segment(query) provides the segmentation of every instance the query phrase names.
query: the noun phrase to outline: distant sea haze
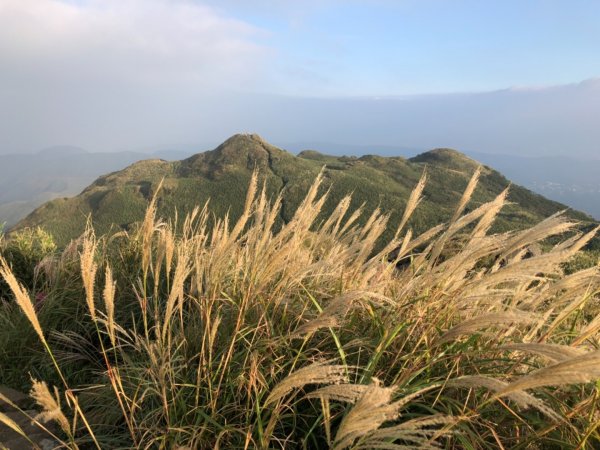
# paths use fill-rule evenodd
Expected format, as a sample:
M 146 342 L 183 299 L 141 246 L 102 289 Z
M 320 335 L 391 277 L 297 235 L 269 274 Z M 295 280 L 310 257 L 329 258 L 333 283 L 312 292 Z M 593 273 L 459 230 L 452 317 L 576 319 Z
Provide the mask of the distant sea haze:
M 158 158 L 176 160 L 189 156 L 192 152 L 182 151 L 162 151 L 150 153 L 132 152 L 91 153 L 81 148 L 73 146 L 55 146 L 30 154 L 12 154 L 0 155 L 0 224 L 10 227 L 43 203 L 52 199 L 77 195 L 97 178 L 102 175 L 120 170 L 137 161 L 150 158 Z
M 380 145 L 425 150 L 438 147 L 455 148 L 466 153 L 473 152 L 543 157 L 565 155 L 588 159 L 599 159 L 600 127 L 596 124 L 600 113 L 600 79 L 592 79 L 581 83 L 534 89 L 508 89 L 489 92 L 385 97 L 314 98 L 259 94 L 239 94 L 223 93 L 196 95 L 187 92 L 185 103 L 168 89 L 155 88 L 150 98 L 137 85 L 112 95 L 111 112 L 91 107 L 95 104 L 88 97 L 98 93 L 84 91 L 76 96 L 47 99 L 52 104 L 61 105 L 59 111 L 41 111 L 35 115 L 30 114 L 27 105 L 37 104 L 37 97 L 24 93 L 18 104 L 0 103 L 0 114 L 6 113 L 6 120 L 0 121 L 0 153 L 12 153 L 44 147 L 56 142 L 73 143 L 93 151 L 166 147 L 175 142 L 200 142 L 210 144 L 195 151 L 212 148 L 232 134 L 242 131 L 256 132 L 271 142 L 279 144 L 294 142 L 330 142 L 361 146 Z M 81 126 L 81 117 L 95 126 Z M 18 122 L 17 117 L 28 117 L 26 123 Z

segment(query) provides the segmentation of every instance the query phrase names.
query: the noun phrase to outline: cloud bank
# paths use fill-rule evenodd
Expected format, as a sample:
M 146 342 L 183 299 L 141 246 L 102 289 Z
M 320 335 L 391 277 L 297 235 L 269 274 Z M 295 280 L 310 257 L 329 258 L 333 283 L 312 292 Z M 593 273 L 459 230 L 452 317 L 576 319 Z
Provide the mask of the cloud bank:
M 565 154 L 599 158 L 600 127 L 596 126 L 600 111 L 600 80 L 591 80 L 579 84 L 533 89 L 511 89 L 487 93 L 373 98 L 310 98 L 310 92 L 294 98 L 256 92 L 274 92 L 278 55 L 270 45 L 278 36 L 227 14 L 214 0 L 209 3 L 185 0 L 0 0 L 0 153 L 32 151 L 53 145 L 73 144 L 93 151 L 174 147 L 183 144 L 199 144 L 199 151 L 237 132 L 253 131 L 276 143 L 317 141 L 353 145 L 381 145 L 410 147 L 418 149 L 446 146 L 468 151 L 538 155 Z
M 272 51 L 260 42 L 268 36 L 267 32 L 242 21 L 226 16 L 213 7 L 185 0 L 0 0 L 0 148 L 0 152 L 18 151 L 54 142 L 81 142 L 96 147 L 145 144 L 147 140 L 134 138 L 146 129 L 162 122 L 164 128 L 177 128 L 165 134 L 165 141 L 183 139 L 180 124 L 190 102 L 199 102 L 208 93 L 251 90 L 264 79 L 266 63 Z M 149 132 L 150 140 L 159 138 L 156 133 Z
M 221 15 L 215 8 L 183 0 L 94 0 L 69 3 L 57 0 L 1 0 L 0 5 L 0 64 L 4 78 L 11 73 L 15 76 L 30 75 L 37 69 L 37 82 L 62 83 L 83 81 L 160 84 L 165 83 L 185 83 L 207 89 L 226 86 L 251 84 L 260 71 L 261 61 L 269 51 L 254 41 L 266 33 L 244 22 Z

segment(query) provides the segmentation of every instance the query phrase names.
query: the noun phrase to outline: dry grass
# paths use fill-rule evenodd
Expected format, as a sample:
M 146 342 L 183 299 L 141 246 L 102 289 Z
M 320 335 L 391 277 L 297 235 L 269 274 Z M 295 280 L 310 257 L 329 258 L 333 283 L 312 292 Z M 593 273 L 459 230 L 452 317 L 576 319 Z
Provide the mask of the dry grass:
M 30 395 L 43 410 L 34 418 L 44 423 L 51 421 L 57 422 L 62 430 L 66 433 L 70 433 L 71 430 L 69 422 L 65 416 L 61 409 L 59 391 L 55 388 L 54 394 L 51 393 L 45 382 L 34 381 Z
M 43 331 L 38 319 L 33 303 L 25 288 L 19 283 L 4 259 L 0 257 L 0 275 L 9 286 L 14 296 L 15 300 L 29 321 L 41 341 L 45 342 L 45 339 Z
M 344 199 L 328 218 L 319 218 L 325 199 L 318 178 L 291 220 L 275 231 L 282 198 L 269 199 L 256 174 L 250 183 L 243 213 L 233 225 L 228 217 L 213 219 L 206 204 L 180 223 L 157 220 L 155 199 L 137 232 L 96 239 L 88 232 L 79 243 L 79 254 L 71 248 L 51 264 L 46 260 L 47 290 L 57 298 L 37 312 L 27 291 L 1 259 L 0 273 L 12 290 L 15 300 L 53 360 L 60 388 L 53 395 L 43 383 L 34 383 L 33 396 L 43 407 L 42 418 L 57 421 L 65 433 L 65 447 L 93 445 L 99 448 L 327 448 L 340 449 L 477 448 L 596 448 L 600 443 L 598 432 L 599 320 L 598 295 L 600 280 L 598 267 L 564 276 L 561 265 L 584 247 L 596 231 L 580 236 L 575 225 L 558 214 L 527 230 L 489 236 L 489 229 L 506 200 L 506 193 L 464 215 L 479 178 L 479 170 L 471 179 L 451 221 L 416 237 L 406 228 L 422 194 L 426 178 L 420 179 L 400 224 L 392 224 L 376 209 L 369 218 L 350 210 L 350 197 Z M 63 322 L 46 331 L 44 327 L 64 304 L 79 328 L 75 333 Z M 393 240 L 382 246 L 379 237 L 390 226 L 397 230 Z M 80 271 L 74 272 L 70 260 L 78 260 Z M 0 315 L 9 316 L 11 308 L 5 304 Z M 79 290 L 66 287 L 74 278 Z M 551 246 L 549 239 L 558 237 L 561 242 Z M 48 344 L 43 330 L 54 336 Z

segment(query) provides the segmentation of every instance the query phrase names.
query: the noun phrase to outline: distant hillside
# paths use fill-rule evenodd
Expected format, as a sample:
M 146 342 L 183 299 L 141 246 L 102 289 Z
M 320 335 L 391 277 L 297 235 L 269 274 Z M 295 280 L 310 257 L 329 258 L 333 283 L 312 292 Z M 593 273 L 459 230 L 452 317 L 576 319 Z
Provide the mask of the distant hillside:
M 53 234 L 61 245 L 82 233 L 89 215 L 99 233 L 117 229 L 127 229 L 142 218 L 147 205 L 162 179 L 164 184 L 159 196 L 159 215 L 170 219 L 177 210 L 181 216 L 210 199 L 210 208 L 218 217 L 228 213 L 234 217 L 240 215 L 252 171 L 257 168 L 267 186 L 269 195 L 274 196 L 283 188 L 283 207 L 280 220 L 287 222 L 322 167 L 325 179 L 324 188 L 332 189 L 325 210 L 337 204 L 345 194 L 353 193 L 353 208 L 365 203 L 367 213 L 378 207 L 389 213 L 393 224 L 398 222 L 409 194 L 427 166 L 429 180 L 425 192 L 425 199 L 413 217 L 411 226 L 419 231 L 449 218 L 469 179 L 479 163 L 454 150 L 436 149 L 409 159 L 371 155 L 359 157 L 333 157 L 314 151 L 305 151 L 295 156 L 266 142 L 256 135 L 239 134 L 232 137 L 215 149 L 175 162 L 156 159 L 137 162 L 120 171 L 100 177 L 77 197 L 52 200 L 37 209 L 14 228 L 41 226 Z M 567 207 L 513 184 L 508 198 L 514 203 L 504 209 L 496 225 L 497 230 L 522 228 Z M 494 169 L 485 167 L 470 207 L 492 199 L 511 183 Z M 584 213 L 570 212 L 572 216 L 583 221 L 590 220 Z
M 45 149 L 35 154 L 8 154 L 0 155 L 0 224 L 5 223 L 10 227 L 29 214 L 37 207 L 52 199 L 77 195 L 99 176 L 120 169 L 141 159 L 148 158 L 148 154 L 133 152 L 90 153 L 80 148 L 71 146 L 58 146 Z M 161 152 L 161 157 L 173 159 L 182 157 L 182 152 Z
M 600 159 L 584 159 L 568 156 L 530 157 L 514 155 L 471 153 L 474 158 L 497 169 L 516 182 L 547 197 L 588 213 L 596 219 L 600 219 Z

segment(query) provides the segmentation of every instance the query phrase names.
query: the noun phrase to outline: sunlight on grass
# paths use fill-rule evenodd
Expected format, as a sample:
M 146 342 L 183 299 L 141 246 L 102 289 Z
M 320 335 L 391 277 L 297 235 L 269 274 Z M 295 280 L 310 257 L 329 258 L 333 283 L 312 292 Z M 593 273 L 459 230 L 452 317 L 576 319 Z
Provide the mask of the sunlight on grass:
M 44 409 L 38 419 L 58 422 L 67 448 L 330 448 L 335 449 L 472 448 L 596 448 L 599 444 L 599 307 L 600 269 L 597 265 L 565 275 L 564 263 L 575 257 L 597 232 L 578 233 L 577 225 L 558 213 L 528 230 L 490 235 L 489 230 L 506 200 L 506 192 L 465 214 L 480 174 L 476 172 L 449 222 L 415 237 L 406 227 L 421 198 L 426 177 L 419 182 L 398 225 L 376 210 L 359 226 L 359 211 L 351 211 L 349 198 L 343 199 L 323 222 L 319 217 L 326 199 L 318 177 L 291 219 L 275 232 L 282 197 L 270 199 L 255 173 L 249 185 L 245 206 L 239 220 L 232 225 L 226 217 L 214 221 L 207 206 L 196 208 L 181 224 L 157 219 L 155 200 L 137 230 L 97 238 L 90 230 L 60 253 L 47 256 L 38 266 L 34 286 L 22 285 L 3 257 L 0 272 L 14 296 L 0 305 L 0 363 L 2 378 L 17 384 L 30 373 L 37 379 L 31 392 Z M 381 246 L 378 238 L 391 227 L 393 239 Z

